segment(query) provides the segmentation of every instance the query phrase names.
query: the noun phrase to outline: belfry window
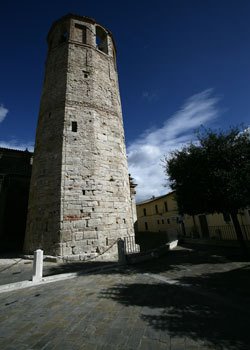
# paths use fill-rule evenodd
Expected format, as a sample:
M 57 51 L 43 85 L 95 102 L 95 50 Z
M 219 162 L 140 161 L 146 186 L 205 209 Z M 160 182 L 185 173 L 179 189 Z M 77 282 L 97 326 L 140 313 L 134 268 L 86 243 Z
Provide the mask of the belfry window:
M 83 25 L 77 24 L 76 22 L 75 27 L 75 40 L 83 44 L 86 44 L 87 42 L 87 27 Z
M 107 32 L 106 34 L 105 30 L 98 26 L 96 26 L 96 48 L 101 51 L 107 54 L 108 54 L 108 49 Z

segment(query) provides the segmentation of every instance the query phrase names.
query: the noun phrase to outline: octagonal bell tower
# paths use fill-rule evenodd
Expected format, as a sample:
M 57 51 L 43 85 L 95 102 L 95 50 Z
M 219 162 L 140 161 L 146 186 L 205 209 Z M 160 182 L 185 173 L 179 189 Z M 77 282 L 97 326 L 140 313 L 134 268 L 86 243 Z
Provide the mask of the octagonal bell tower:
M 70 14 L 55 22 L 50 29 L 48 36 L 48 54 L 37 129 L 29 202 L 27 226 L 24 250 L 29 253 L 38 248 L 43 248 L 46 254 L 65 256 L 77 255 L 81 258 L 97 255 L 109 249 L 104 255 L 108 258 L 115 258 L 116 250 L 114 243 L 117 239 L 133 233 L 132 205 L 130 192 L 121 107 L 116 66 L 116 50 L 112 34 L 93 19 Z

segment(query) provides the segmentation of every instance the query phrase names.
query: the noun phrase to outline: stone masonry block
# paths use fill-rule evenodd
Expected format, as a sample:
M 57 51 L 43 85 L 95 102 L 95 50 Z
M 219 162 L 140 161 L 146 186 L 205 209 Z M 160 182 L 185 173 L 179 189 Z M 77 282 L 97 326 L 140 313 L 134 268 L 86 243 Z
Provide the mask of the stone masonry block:
M 75 235 L 75 240 L 78 241 L 83 239 L 84 235 L 84 233 L 82 232 L 77 232 Z
M 97 239 L 98 237 L 98 233 L 95 231 L 84 231 L 84 234 L 83 232 L 84 239 Z

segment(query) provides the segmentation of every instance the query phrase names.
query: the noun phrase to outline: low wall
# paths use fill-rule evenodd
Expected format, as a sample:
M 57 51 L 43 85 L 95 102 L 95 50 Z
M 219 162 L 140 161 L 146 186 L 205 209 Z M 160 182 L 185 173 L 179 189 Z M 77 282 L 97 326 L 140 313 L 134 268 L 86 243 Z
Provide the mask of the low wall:
M 137 232 L 135 236 L 135 241 L 140 247 L 140 251 L 142 252 L 146 252 L 150 250 L 155 249 L 167 244 L 168 243 L 174 241 L 178 239 L 178 235 L 177 232 Z
M 157 248 L 144 252 L 137 253 L 126 255 L 126 263 L 130 264 L 134 264 L 150 260 L 158 258 L 164 255 L 170 250 L 172 250 L 176 248 L 178 244 L 178 240 L 176 240 L 169 243 L 163 245 Z

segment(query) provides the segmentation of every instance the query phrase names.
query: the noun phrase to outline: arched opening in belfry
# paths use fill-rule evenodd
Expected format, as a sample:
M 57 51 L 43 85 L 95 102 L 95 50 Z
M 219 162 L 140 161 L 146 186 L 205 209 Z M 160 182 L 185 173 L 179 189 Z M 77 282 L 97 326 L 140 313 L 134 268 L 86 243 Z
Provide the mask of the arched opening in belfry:
M 107 34 L 105 30 L 98 26 L 96 26 L 96 45 L 97 49 L 107 54 L 108 54 L 108 45 Z

